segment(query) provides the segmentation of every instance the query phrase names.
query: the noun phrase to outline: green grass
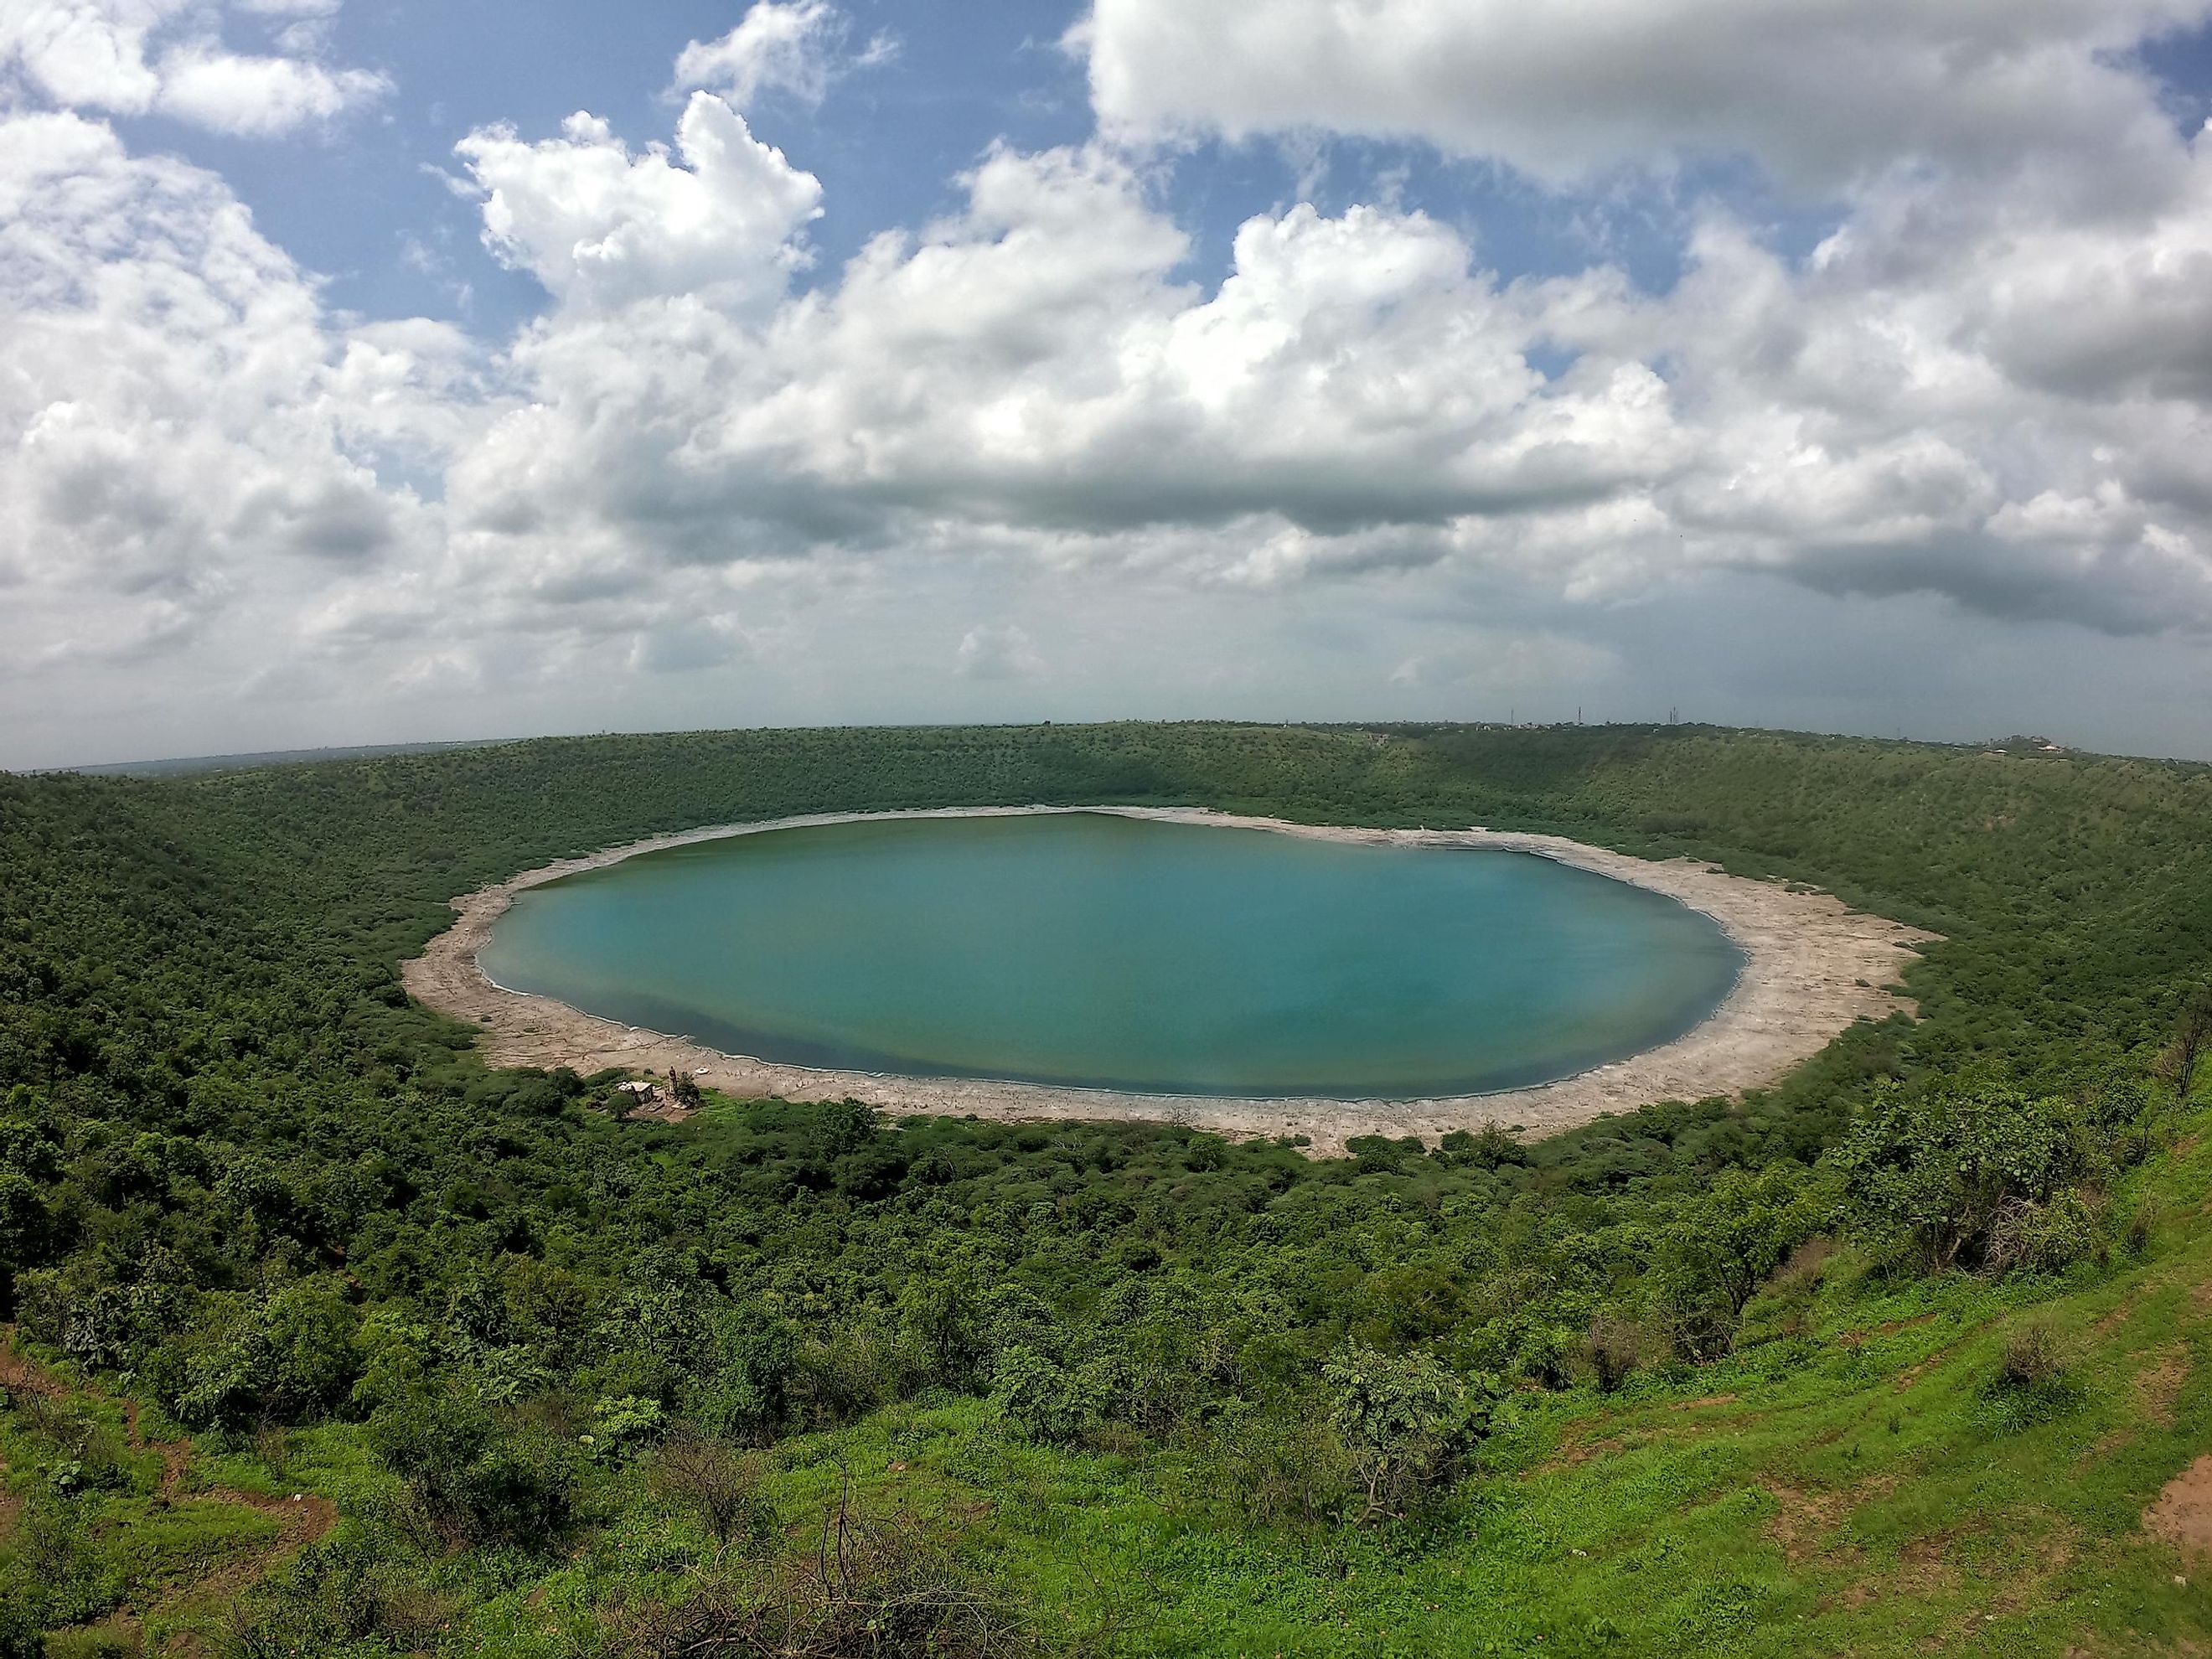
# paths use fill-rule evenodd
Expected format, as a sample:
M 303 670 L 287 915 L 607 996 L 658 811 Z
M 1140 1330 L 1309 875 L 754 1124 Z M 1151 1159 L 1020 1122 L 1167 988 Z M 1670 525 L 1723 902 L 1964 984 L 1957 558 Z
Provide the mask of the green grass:
M 81 1460 L 17 1409 L 0 1419 L 0 1456 L 10 1502 L 0 1528 L 0 1567 L 17 1562 L 60 1595 L 60 1610 L 81 1626 L 124 1614 L 126 1623 L 204 1595 L 211 1584 L 264 1556 L 283 1534 L 278 1522 L 252 1508 L 193 1492 L 199 1469 L 191 1467 L 179 1490 L 162 1491 L 163 1457 L 158 1449 L 123 1450 L 91 1485 L 72 1491 L 58 1486 L 53 1472 Z M 73 1415 L 121 1438 L 123 1413 L 112 1401 L 78 1392 L 59 1403 Z M 96 1638 L 82 1635 L 84 1651 L 100 1651 Z
M 969 1547 L 1056 1623 L 1055 1644 L 1158 1655 L 1516 1653 L 1906 1654 L 1939 1646 L 2012 1654 L 2186 1652 L 2212 1632 L 2212 1600 L 2188 1563 L 2142 1530 L 2145 1506 L 2212 1438 L 2212 1233 L 2203 1224 L 2212 1145 L 2157 1162 L 2137 1178 L 2168 1213 L 2142 1259 L 2000 1288 L 1964 1275 L 1886 1288 L 1841 1254 L 1811 1296 L 1752 1310 L 1802 1328 L 1711 1367 L 1635 1379 L 1620 1393 L 1530 1395 L 1515 1430 L 1492 1443 L 1485 1471 L 1419 1522 L 1379 1529 L 1249 1530 L 1232 1524 L 1200 1466 L 1169 1455 L 1068 1455 L 1009 1442 L 981 1402 L 890 1409 L 844 1432 L 802 1437 L 778 1448 L 773 1492 L 787 1517 L 818 1515 L 847 1468 L 866 1499 L 955 1518 Z M 2066 1362 L 2063 1381 L 2024 1401 L 1996 1383 L 2007 1334 L 2031 1318 L 2053 1326 Z

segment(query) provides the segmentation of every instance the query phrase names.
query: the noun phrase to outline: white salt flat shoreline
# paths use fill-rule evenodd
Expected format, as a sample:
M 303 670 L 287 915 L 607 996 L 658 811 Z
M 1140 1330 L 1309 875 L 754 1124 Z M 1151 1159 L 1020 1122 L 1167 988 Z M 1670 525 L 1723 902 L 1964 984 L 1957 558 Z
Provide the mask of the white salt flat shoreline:
M 1316 1154 L 1340 1153 L 1348 1137 L 1368 1133 L 1424 1136 L 1495 1123 L 1539 1137 L 1659 1100 L 1730 1097 L 1773 1084 L 1857 1020 L 1915 1010 L 1888 990 L 1922 945 L 1939 936 L 1850 908 L 1829 894 L 1738 877 L 1692 860 L 1649 860 L 1554 836 L 1489 830 L 1386 830 L 1304 824 L 1188 808 L 1023 806 L 814 815 L 698 829 L 555 862 L 453 900 L 458 920 L 402 969 L 406 988 L 428 1007 L 478 1026 L 486 1061 L 494 1065 L 690 1071 L 703 1085 L 740 1097 L 863 1100 L 888 1110 L 1002 1120 L 1137 1120 L 1174 1122 L 1231 1136 L 1307 1135 Z M 1552 1083 L 1488 1094 L 1405 1100 L 1229 1097 L 1138 1093 L 985 1079 L 931 1078 L 811 1068 L 761 1060 L 592 1016 L 563 1003 L 496 986 L 477 964 L 494 924 L 520 890 L 646 853 L 737 836 L 856 822 L 1073 812 L 1261 830 L 1362 844 L 1510 851 L 1541 856 L 1667 895 L 1713 918 L 1741 950 L 1746 961 L 1733 991 L 1705 1021 L 1675 1042 Z

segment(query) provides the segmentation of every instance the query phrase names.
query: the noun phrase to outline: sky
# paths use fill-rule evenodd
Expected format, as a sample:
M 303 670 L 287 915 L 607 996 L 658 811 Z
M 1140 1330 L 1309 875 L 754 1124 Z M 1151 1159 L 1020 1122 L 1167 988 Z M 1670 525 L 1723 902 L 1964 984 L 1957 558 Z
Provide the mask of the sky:
M 1962 740 L 2033 731 L 2094 749 L 2212 757 L 2212 0 L 1097 0 L 1091 6 L 979 1 L 0 0 L 0 767 L 557 732 L 824 723 L 1109 718 L 1688 720 Z

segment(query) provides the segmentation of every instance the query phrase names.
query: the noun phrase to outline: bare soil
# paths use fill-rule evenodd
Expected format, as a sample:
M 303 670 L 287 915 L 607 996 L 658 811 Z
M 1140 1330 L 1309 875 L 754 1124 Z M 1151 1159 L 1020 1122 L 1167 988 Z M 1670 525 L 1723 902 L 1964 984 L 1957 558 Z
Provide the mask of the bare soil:
M 2145 1527 L 2152 1534 L 2187 1554 L 2212 1558 L 2212 1454 L 2200 1457 L 2167 1484 L 2144 1516 Z

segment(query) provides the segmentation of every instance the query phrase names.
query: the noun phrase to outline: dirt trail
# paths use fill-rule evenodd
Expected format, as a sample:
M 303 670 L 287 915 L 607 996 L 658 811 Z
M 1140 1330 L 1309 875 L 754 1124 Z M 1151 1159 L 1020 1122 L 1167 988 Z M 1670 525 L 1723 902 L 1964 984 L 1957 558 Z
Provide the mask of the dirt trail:
M 73 1387 L 13 1348 L 13 1328 L 0 1326 L 0 1387 L 54 1400 L 65 1400 L 76 1395 L 118 1405 L 124 1416 L 127 1443 L 132 1451 L 158 1453 L 162 1462 L 155 1495 L 161 1503 L 224 1504 L 252 1510 L 275 1521 L 281 1529 L 279 1538 L 249 1555 L 242 1556 L 157 1604 L 164 1605 L 218 1585 L 229 1594 L 240 1593 L 299 1549 L 325 1536 L 335 1527 L 339 1513 L 329 1498 L 301 1492 L 285 1497 L 219 1486 L 187 1490 L 186 1480 L 192 1449 L 188 1439 L 151 1439 L 142 1429 L 138 1401 L 127 1396 L 117 1397 L 88 1382 Z M 102 1623 L 126 1626 L 136 1622 L 128 1609 Z

